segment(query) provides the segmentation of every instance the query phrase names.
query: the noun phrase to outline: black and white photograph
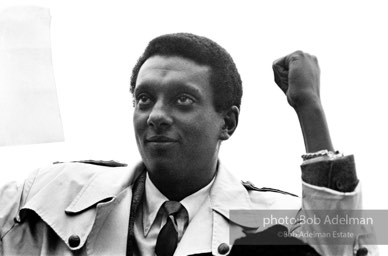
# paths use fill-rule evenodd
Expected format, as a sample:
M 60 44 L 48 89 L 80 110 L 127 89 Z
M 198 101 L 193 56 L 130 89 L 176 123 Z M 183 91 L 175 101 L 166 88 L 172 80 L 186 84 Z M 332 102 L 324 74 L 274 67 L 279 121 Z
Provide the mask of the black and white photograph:
M 202 255 L 388 255 L 388 238 L 383 237 L 388 225 L 388 203 L 386 198 L 388 127 L 388 83 L 385 78 L 388 67 L 387 7 L 384 1 L 309 1 L 305 0 L 245 1 L 184 1 L 18 0 L 0 0 L 0 255 L 129 255 L 133 256 Z

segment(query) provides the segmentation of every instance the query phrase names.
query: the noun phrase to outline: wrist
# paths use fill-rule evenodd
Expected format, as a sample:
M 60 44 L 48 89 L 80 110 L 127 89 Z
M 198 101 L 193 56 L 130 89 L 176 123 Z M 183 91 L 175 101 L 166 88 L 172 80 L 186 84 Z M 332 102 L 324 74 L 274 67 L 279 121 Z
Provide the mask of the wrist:
M 298 115 L 301 114 L 305 113 L 318 112 L 324 112 L 323 107 L 321 101 L 319 97 L 308 97 L 303 100 L 299 100 L 296 104 L 292 105 L 292 106 Z

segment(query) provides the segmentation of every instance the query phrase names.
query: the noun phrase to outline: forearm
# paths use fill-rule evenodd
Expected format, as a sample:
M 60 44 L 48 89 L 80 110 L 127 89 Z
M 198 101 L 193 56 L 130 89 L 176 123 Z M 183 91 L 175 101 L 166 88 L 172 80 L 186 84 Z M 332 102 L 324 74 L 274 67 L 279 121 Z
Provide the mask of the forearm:
M 320 94 L 320 70 L 316 57 L 301 51 L 297 51 L 291 54 L 277 60 L 273 64 L 273 68 L 275 77 L 275 81 L 285 94 L 290 105 L 297 113 L 303 135 L 305 147 L 307 153 L 313 153 L 323 150 L 334 151 L 324 111 L 321 103 Z M 354 161 L 352 157 L 344 157 L 340 154 L 330 154 L 326 155 L 322 152 L 323 156 L 313 158 L 302 163 L 302 179 L 306 182 L 312 185 L 328 187 L 343 192 L 352 192 L 357 185 L 358 181 L 355 170 Z
M 354 190 L 359 182 L 356 173 L 353 155 L 346 157 L 341 157 L 334 160 L 327 157 L 321 157 L 318 162 L 309 163 L 306 160 L 302 165 L 302 180 L 313 185 L 325 187 L 343 192 L 350 192 Z M 318 100 L 312 103 L 304 104 L 303 107 L 295 107 L 300 122 L 307 154 L 308 153 L 317 152 L 317 151 L 326 149 L 330 151 L 334 151 L 322 104 Z
M 318 100 L 303 104 L 294 108 L 298 116 L 301 128 L 303 135 L 305 147 L 307 153 L 315 152 L 321 150 L 326 149 L 330 151 L 334 151 L 331 139 L 330 134 L 325 115 L 321 102 Z

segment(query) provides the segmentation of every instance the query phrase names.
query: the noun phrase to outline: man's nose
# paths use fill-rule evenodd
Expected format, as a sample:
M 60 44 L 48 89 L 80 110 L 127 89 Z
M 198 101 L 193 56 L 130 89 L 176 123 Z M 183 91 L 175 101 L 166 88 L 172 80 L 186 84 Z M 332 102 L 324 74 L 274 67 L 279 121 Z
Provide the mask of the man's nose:
M 170 114 L 171 114 L 169 109 L 168 106 L 161 101 L 157 101 L 154 105 L 148 117 L 147 122 L 148 125 L 154 127 L 155 129 L 159 129 L 163 128 L 168 127 L 172 124 L 172 118 Z

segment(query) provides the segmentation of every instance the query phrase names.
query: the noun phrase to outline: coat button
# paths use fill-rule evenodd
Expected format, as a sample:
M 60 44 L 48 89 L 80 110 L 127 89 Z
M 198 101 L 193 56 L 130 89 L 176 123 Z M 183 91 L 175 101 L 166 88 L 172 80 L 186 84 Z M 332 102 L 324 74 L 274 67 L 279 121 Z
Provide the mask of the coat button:
M 225 243 L 221 243 L 218 247 L 218 253 L 223 254 L 224 254 L 228 253 L 229 249 L 229 245 Z
M 368 254 L 368 249 L 364 247 L 362 247 L 358 249 L 356 255 L 357 256 L 367 256 Z
M 344 188 L 344 186 L 341 180 L 337 180 L 336 182 L 336 186 L 339 191 L 342 191 Z
M 80 237 L 77 235 L 71 235 L 68 240 L 69 246 L 71 247 L 75 247 L 79 246 L 80 242 Z

